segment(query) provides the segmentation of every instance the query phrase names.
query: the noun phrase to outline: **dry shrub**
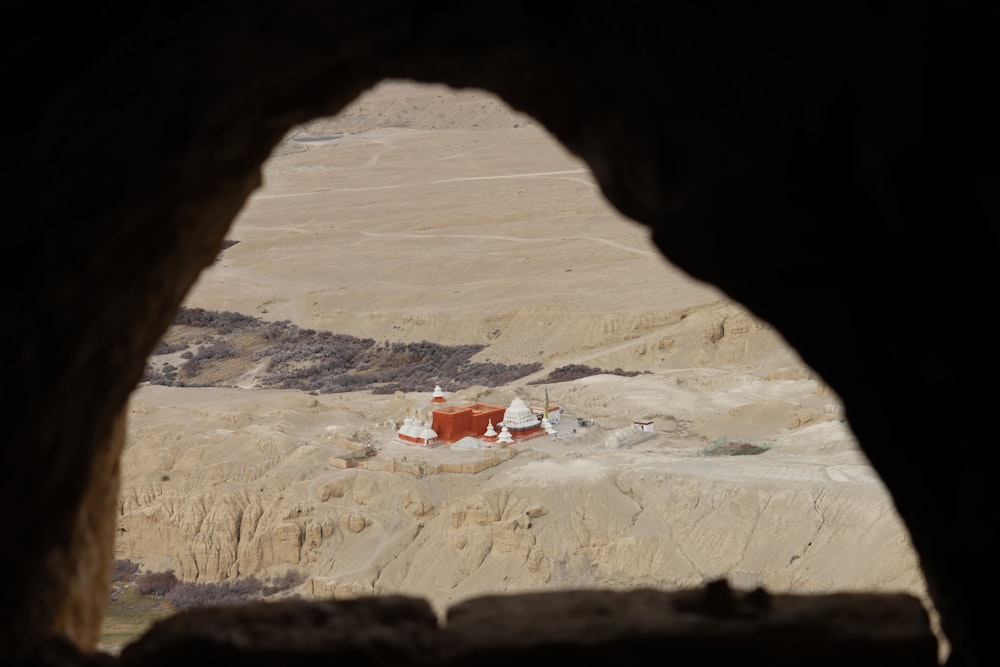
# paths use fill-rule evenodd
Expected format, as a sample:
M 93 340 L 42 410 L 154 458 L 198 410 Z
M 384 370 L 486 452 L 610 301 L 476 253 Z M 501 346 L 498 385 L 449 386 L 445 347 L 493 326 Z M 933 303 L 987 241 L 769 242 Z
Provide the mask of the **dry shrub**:
M 174 587 L 178 585 L 178 580 L 173 570 L 159 572 L 150 572 L 139 575 L 135 578 L 136 587 L 140 594 L 146 595 L 163 596 L 167 595 Z

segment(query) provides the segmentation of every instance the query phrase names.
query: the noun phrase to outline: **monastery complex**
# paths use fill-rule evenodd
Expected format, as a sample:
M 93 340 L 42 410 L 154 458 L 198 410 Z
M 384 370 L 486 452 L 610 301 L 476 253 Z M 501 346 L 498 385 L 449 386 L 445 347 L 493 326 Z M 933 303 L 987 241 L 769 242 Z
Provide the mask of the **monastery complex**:
M 450 404 L 445 397 L 440 386 L 436 386 L 432 395 L 430 415 L 425 419 L 407 415 L 397 433 L 398 440 L 404 443 L 425 447 L 435 447 L 468 440 L 478 441 L 478 445 L 485 448 L 506 447 L 514 443 L 541 436 L 555 434 L 554 424 L 560 423 L 561 407 L 549 405 L 547 391 L 545 403 L 528 405 L 520 398 L 515 397 L 507 408 L 481 403 L 461 405 Z

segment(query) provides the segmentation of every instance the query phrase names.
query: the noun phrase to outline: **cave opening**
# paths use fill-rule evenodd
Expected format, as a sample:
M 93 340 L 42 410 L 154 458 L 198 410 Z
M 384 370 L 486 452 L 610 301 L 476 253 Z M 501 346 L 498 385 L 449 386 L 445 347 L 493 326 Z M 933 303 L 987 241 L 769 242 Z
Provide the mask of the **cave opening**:
M 668 264 L 642 228 L 605 201 L 587 167 L 528 116 L 515 112 L 490 94 L 398 80 L 384 82 L 334 116 L 317 118 L 288 130 L 262 169 L 263 182 L 229 228 L 219 256 L 184 298 L 185 323 L 173 325 L 148 361 L 146 377 L 132 398 L 115 561 L 140 561 L 147 574 L 172 572 L 189 585 L 174 598 L 204 603 L 237 580 L 295 581 L 295 595 L 342 598 L 399 593 L 431 598 L 441 615 L 450 604 L 474 595 L 565 588 L 684 588 L 722 577 L 741 588 L 800 593 L 845 590 L 906 590 L 928 602 L 919 568 L 891 501 L 845 425 L 839 400 L 768 324 Z M 515 395 L 537 401 L 550 390 L 570 407 L 557 437 L 521 446 L 509 480 L 489 465 L 472 473 L 424 473 L 441 462 L 419 461 L 426 452 L 406 451 L 391 441 L 404 416 L 428 417 L 430 390 L 438 381 L 463 400 L 508 404 Z M 328 383 L 330 350 L 367 341 L 407 347 L 405 355 L 423 355 L 406 383 L 376 375 L 377 354 L 363 353 L 361 364 Z M 464 363 L 479 363 L 482 382 L 448 385 L 455 377 L 427 375 L 428 363 L 447 357 L 428 345 L 475 348 Z M 684 499 L 720 467 L 730 483 L 716 487 L 705 501 Z M 751 451 L 783 462 L 747 471 L 748 457 L 721 459 L 709 453 Z M 548 372 L 573 366 L 589 368 L 586 381 L 545 383 Z M 548 503 L 518 490 L 545 487 L 554 478 L 564 484 Z M 488 480 L 484 491 L 439 480 L 460 475 Z M 637 419 L 656 424 L 655 438 L 634 433 Z M 408 481 L 391 484 L 363 480 L 395 474 Z M 157 508 L 179 501 L 187 507 L 168 516 Z M 279 352 L 266 345 L 284 335 L 291 342 Z M 394 474 L 373 464 L 379 457 L 393 461 Z M 593 454 L 615 461 L 584 468 Z M 705 529 L 714 514 L 732 523 Z M 378 557 L 346 556 L 351 546 Z M 607 400 L 646 393 L 642 401 Z M 579 535 L 590 535 L 580 555 Z M 674 485 L 673 495 L 653 492 Z

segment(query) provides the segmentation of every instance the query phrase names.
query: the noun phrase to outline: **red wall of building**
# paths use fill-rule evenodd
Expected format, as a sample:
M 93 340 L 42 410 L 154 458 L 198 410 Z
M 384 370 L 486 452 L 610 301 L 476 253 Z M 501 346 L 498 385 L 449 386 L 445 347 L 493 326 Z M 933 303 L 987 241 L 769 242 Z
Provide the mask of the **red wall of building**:
M 482 404 L 476 404 L 463 407 L 451 406 L 432 412 L 432 428 L 438 435 L 438 439 L 444 442 L 454 442 L 466 436 L 483 437 L 490 420 L 495 425 L 501 421 L 506 408 Z
M 458 440 L 468 434 L 471 426 L 471 409 L 466 408 L 461 410 L 433 411 L 432 427 L 438 434 L 439 439 L 446 442 L 453 442 Z
M 505 408 L 486 405 L 478 404 L 471 407 L 471 431 L 470 435 L 477 437 L 482 437 L 485 433 L 490 421 L 496 426 L 503 418 L 505 412 Z M 499 426 L 495 429 L 499 432 Z

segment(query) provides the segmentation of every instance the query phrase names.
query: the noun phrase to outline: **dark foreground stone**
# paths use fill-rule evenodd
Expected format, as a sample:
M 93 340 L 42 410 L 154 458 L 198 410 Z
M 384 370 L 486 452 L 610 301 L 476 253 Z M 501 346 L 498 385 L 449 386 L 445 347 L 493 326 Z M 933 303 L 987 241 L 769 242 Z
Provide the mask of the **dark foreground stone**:
M 764 591 L 736 592 L 719 580 L 699 589 L 670 593 L 653 590 L 618 592 L 589 590 L 486 596 L 459 603 L 450 609 L 442 626 L 426 600 L 396 596 L 340 601 L 289 601 L 200 609 L 180 613 L 155 624 L 142 638 L 124 648 L 119 656 L 81 653 L 65 642 L 52 641 L 29 662 L 40 667 L 165 667 L 199 665 L 237 665 L 247 667 L 341 665 L 410 667 L 554 667 L 558 665 L 599 665 L 611 667 L 623 661 L 639 666 L 704 667 L 712 664 L 826 667 L 929 667 L 937 664 L 937 643 L 920 600 L 903 594 L 770 595 Z

